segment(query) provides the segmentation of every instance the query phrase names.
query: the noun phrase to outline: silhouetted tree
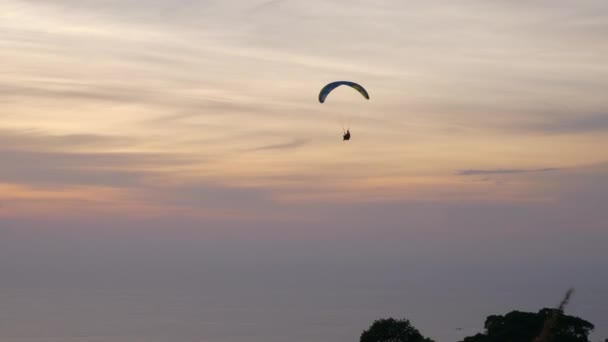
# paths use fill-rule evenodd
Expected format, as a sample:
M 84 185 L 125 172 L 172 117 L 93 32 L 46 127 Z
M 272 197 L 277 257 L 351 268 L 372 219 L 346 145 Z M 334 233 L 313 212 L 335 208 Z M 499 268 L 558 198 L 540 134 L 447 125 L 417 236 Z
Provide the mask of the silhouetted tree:
M 487 317 L 484 326 L 486 331 L 466 338 L 461 342 L 533 342 L 539 335 L 548 319 L 555 316 L 555 323 L 551 327 L 551 333 L 549 338 L 551 342 L 589 342 L 588 335 L 594 329 L 594 325 L 589 322 L 577 317 L 565 315 L 560 311 L 558 316 L 554 315 L 557 309 L 549 309 L 545 308 L 536 313 L 513 311 L 505 315 L 492 315 Z
M 409 320 L 404 319 L 400 320 L 396 320 L 392 318 L 376 320 L 370 327 L 370 328 L 362 333 L 360 338 L 360 342 L 434 342 L 433 340 L 424 337 L 416 328 L 412 326 Z

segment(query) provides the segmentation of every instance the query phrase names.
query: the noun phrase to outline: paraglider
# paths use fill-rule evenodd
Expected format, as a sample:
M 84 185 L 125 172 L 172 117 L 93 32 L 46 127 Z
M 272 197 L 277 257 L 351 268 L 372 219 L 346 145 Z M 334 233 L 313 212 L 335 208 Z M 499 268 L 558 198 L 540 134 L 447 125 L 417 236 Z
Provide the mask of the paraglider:
M 322 88 L 319 94 L 319 102 L 324 103 L 326 99 L 330 92 L 331 92 L 336 88 L 342 85 L 345 85 L 351 87 L 356 90 L 365 98 L 369 100 L 369 95 L 365 89 L 360 85 L 356 83 L 348 81 L 337 81 L 328 84 Z
M 369 95 L 365 88 L 358 84 L 354 82 L 348 81 L 335 81 L 337 82 L 332 82 L 323 87 L 320 92 L 318 98 L 320 103 L 324 103 L 328 95 L 336 88 L 343 85 L 348 86 L 358 91 L 365 99 L 369 100 Z M 343 135 L 343 141 L 347 141 L 350 140 L 351 135 L 348 127 Z

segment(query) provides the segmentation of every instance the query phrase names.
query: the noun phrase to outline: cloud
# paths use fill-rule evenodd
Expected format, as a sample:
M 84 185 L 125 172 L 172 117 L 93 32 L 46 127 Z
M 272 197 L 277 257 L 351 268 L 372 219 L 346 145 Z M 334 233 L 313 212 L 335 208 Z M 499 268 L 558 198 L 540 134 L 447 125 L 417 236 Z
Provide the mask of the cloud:
M 600 114 L 582 115 L 573 114 L 566 117 L 552 118 L 548 118 L 543 122 L 524 125 L 523 128 L 530 131 L 548 134 L 572 134 L 583 133 L 604 132 L 608 132 L 608 113 L 602 113 Z
M 485 170 L 481 169 L 471 169 L 458 171 L 456 174 L 462 176 L 487 175 L 498 175 L 515 174 L 532 173 L 549 172 L 563 170 L 560 168 L 542 168 L 540 169 L 489 169 Z
M 108 152 L 111 148 L 136 146 L 138 140 L 120 136 L 109 136 L 90 134 L 54 135 L 46 134 L 41 131 L 20 131 L 0 130 L 0 160 L 2 164 L 0 171 L 0 182 L 10 183 L 48 185 L 91 185 L 117 187 L 131 187 L 140 185 L 148 178 L 164 174 L 164 170 L 202 162 L 201 158 L 186 154 L 142 152 Z
M 256 5 L 247 11 L 247 12 L 252 14 L 258 12 L 274 8 L 281 5 L 281 4 L 286 2 L 288 0 L 268 0 L 260 3 Z
M 249 149 L 249 151 L 257 151 L 278 150 L 282 150 L 298 148 L 305 145 L 311 141 L 308 139 L 303 139 L 299 138 L 301 139 L 294 139 L 291 141 L 284 143 L 273 144 L 267 145 L 262 146 Z
M 16 130 L 0 129 L 0 149 L 7 150 L 13 149 L 22 150 L 38 150 L 42 148 L 46 150 L 81 148 L 95 149 L 100 148 L 129 147 L 135 144 L 136 140 L 132 138 L 124 136 L 83 133 L 75 134 L 53 134 L 47 133 L 41 130 Z
M 57 99 L 62 99 L 90 101 L 129 102 L 146 98 L 155 98 L 149 94 L 145 97 L 146 91 L 140 89 L 136 91 L 134 89 L 118 88 L 110 88 L 99 86 L 71 83 L 58 84 L 46 84 L 43 82 L 37 82 L 36 85 L 27 86 L 0 84 L 0 91 L 3 97 L 22 97 L 39 98 L 43 97 Z
M 131 187 L 140 186 L 149 178 L 159 177 L 165 173 L 160 169 L 175 167 L 194 162 L 194 160 L 181 159 L 168 154 L 152 153 L 79 153 L 41 151 L 37 152 L 18 150 L 0 149 L 0 156 L 3 166 L 0 170 L 0 181 L 4 182 L 25 184 L 82 185 L 93 185 L 117 187 Z
M 4 193 L 0 199 L 5 206 L 5 214 L 16 213 L 34 212 L 39 214 L 61 212 L 69 216 L 65 208 L 78 207 L 81 212 L 86 208 L 93 210 L 142 210 L 161 213 L 180 211 L 195 216 L 220 216 L 231 219 L 262 217 L 278 207 L 279 203 L 274 198 L 275 186 L 255 187 L 222 183 L 203 174 L 198 175 L 206 159 L 194 154 L 181 154 L 157 152 L 107 152 L 109 146 L 114 146 L 126 140 L 119 136 L 114 137 L 90 134 L 70 135 L 52 135 L 37 131 L 20 131 L 0 130 L 0 193 Z M 126 139 L 129 146 L 137 146 L 139 141 Z M 200 170 L 194 175 L 190 170 Z M 299 144 L 299 139 L 291 144 Z M 289 148 L 276 146 L 272 148 Z

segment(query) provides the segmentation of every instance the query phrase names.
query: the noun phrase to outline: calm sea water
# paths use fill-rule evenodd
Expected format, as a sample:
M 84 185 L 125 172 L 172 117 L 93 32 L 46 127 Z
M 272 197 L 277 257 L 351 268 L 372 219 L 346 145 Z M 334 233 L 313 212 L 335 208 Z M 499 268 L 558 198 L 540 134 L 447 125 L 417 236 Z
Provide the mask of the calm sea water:
M 290 290 L 275 289 L 271 283 L 267 287 L 248 290 L 229 284 L 224 288 L 210 288 L 172 290 L 168 289 L 90 290 L 62 289 L 0 289 L 0 342 L 136 342 L 140 341 L 177 342 L 229 341 L 233 342 L 326 341 L 357 341 L 362 330 L 368 327 L 374 319 L 390 316 L 410 318 L 423 333 L 439 341 L 456 341 L 481 329 L 485 315 L 515 299 L 516 293 L 491 294 L 483 291 L 477 292 L 478 302 L 466 299 L 473 294 L 463 289 L 441 290 L 431 285 L 426 293 L 422 288 L 410 291 L 376 291 L 323 290 L 318 288 L 307 291 L 301 287 Z M 576 305 L 573 310 L 593 316 L 596 324 L 603 326 L 595 336 L 599 339 L 599 333 L 606 332 L 606 309 Z

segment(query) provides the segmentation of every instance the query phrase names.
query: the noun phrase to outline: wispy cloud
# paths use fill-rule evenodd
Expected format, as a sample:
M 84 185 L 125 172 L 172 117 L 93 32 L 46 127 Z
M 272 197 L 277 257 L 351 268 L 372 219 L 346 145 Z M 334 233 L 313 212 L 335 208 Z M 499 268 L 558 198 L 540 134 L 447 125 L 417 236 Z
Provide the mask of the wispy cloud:
M 64 135 L 52 135 L 37 131 L 20 131 L 0 130 L 0 160 L 2 164 L 0 171 L 0 182 L 9 183 L 59 185 L 73 186 L 80 185 L 91 185 L 117 187 L 129 187 L 141 185 L 144 180 L 152 176 L 162 174 L 164 170 L 202 162 L 201 157 L 163 153 L 141 152 L 108 152 L 109 150 L 137 146 L 137 140 L 120 136 L 109 136 L 90 134 Z
M 159 95 L 151 93 L 151 91 L 143 89 L 134 89 L 115 87 L 111 88 L 98 85 L 70 83 L 30 82 L 28 86 L 20 85 L 0 84 L 0 90 L 3 98 L 27 98 L 38 99 L 42 98 L 65 99 L 79 101 L 96 101 L 119 102 L 128 102 L 145 101 Z
M 600 133 L 599 132 L 608 133 L 608 113 L 594 114 L 579 114 L 573 113 L 566 116 L 563 115 L 547 116 L 543 122 L 536 122 L 518 126 L 518 129 L 521 129 L 539 134 L 569 134 Z
M 251 14 L 258 12 L 259 12 L 273 8 L 282 4 L 286 2 L 288 0 L 265 0 L 256 5 L 248 10 L 247 12 Z
M 487 175 L 503 175 L 512 174 L 533 173 L 537 173 L 557 171 L 562 170 L 561 168 L 541 168 L 539 169 L 471 169 L 458 171 L 456 174 L 462 176 Z
M 311 139 L 303 139 L 299 138 L 301 139 L 294 139 L 290 141 L 285 143 L 271 144 L 258 147 L 255 147 L 248 150 L 250 151 L 255 151 L 276 150 L 280 150 L 293 149 L 301 147 L 309 143 Z
M 107 150 L 118 147 L 122 148 L 131 147 L 136 143 L 136 139 L 130 137 L 115 135 L 108 135 L 87 133 L 73 134 L 53 134 L 40 130 L 33 129 L 27 130 L 16 130 L 0 129 L 0 150 L 7 150 L 11 149 L 28 151 L 53 150 L 79 150 L 84 148 L 90 150 L 94 150 L 102 148 Z

